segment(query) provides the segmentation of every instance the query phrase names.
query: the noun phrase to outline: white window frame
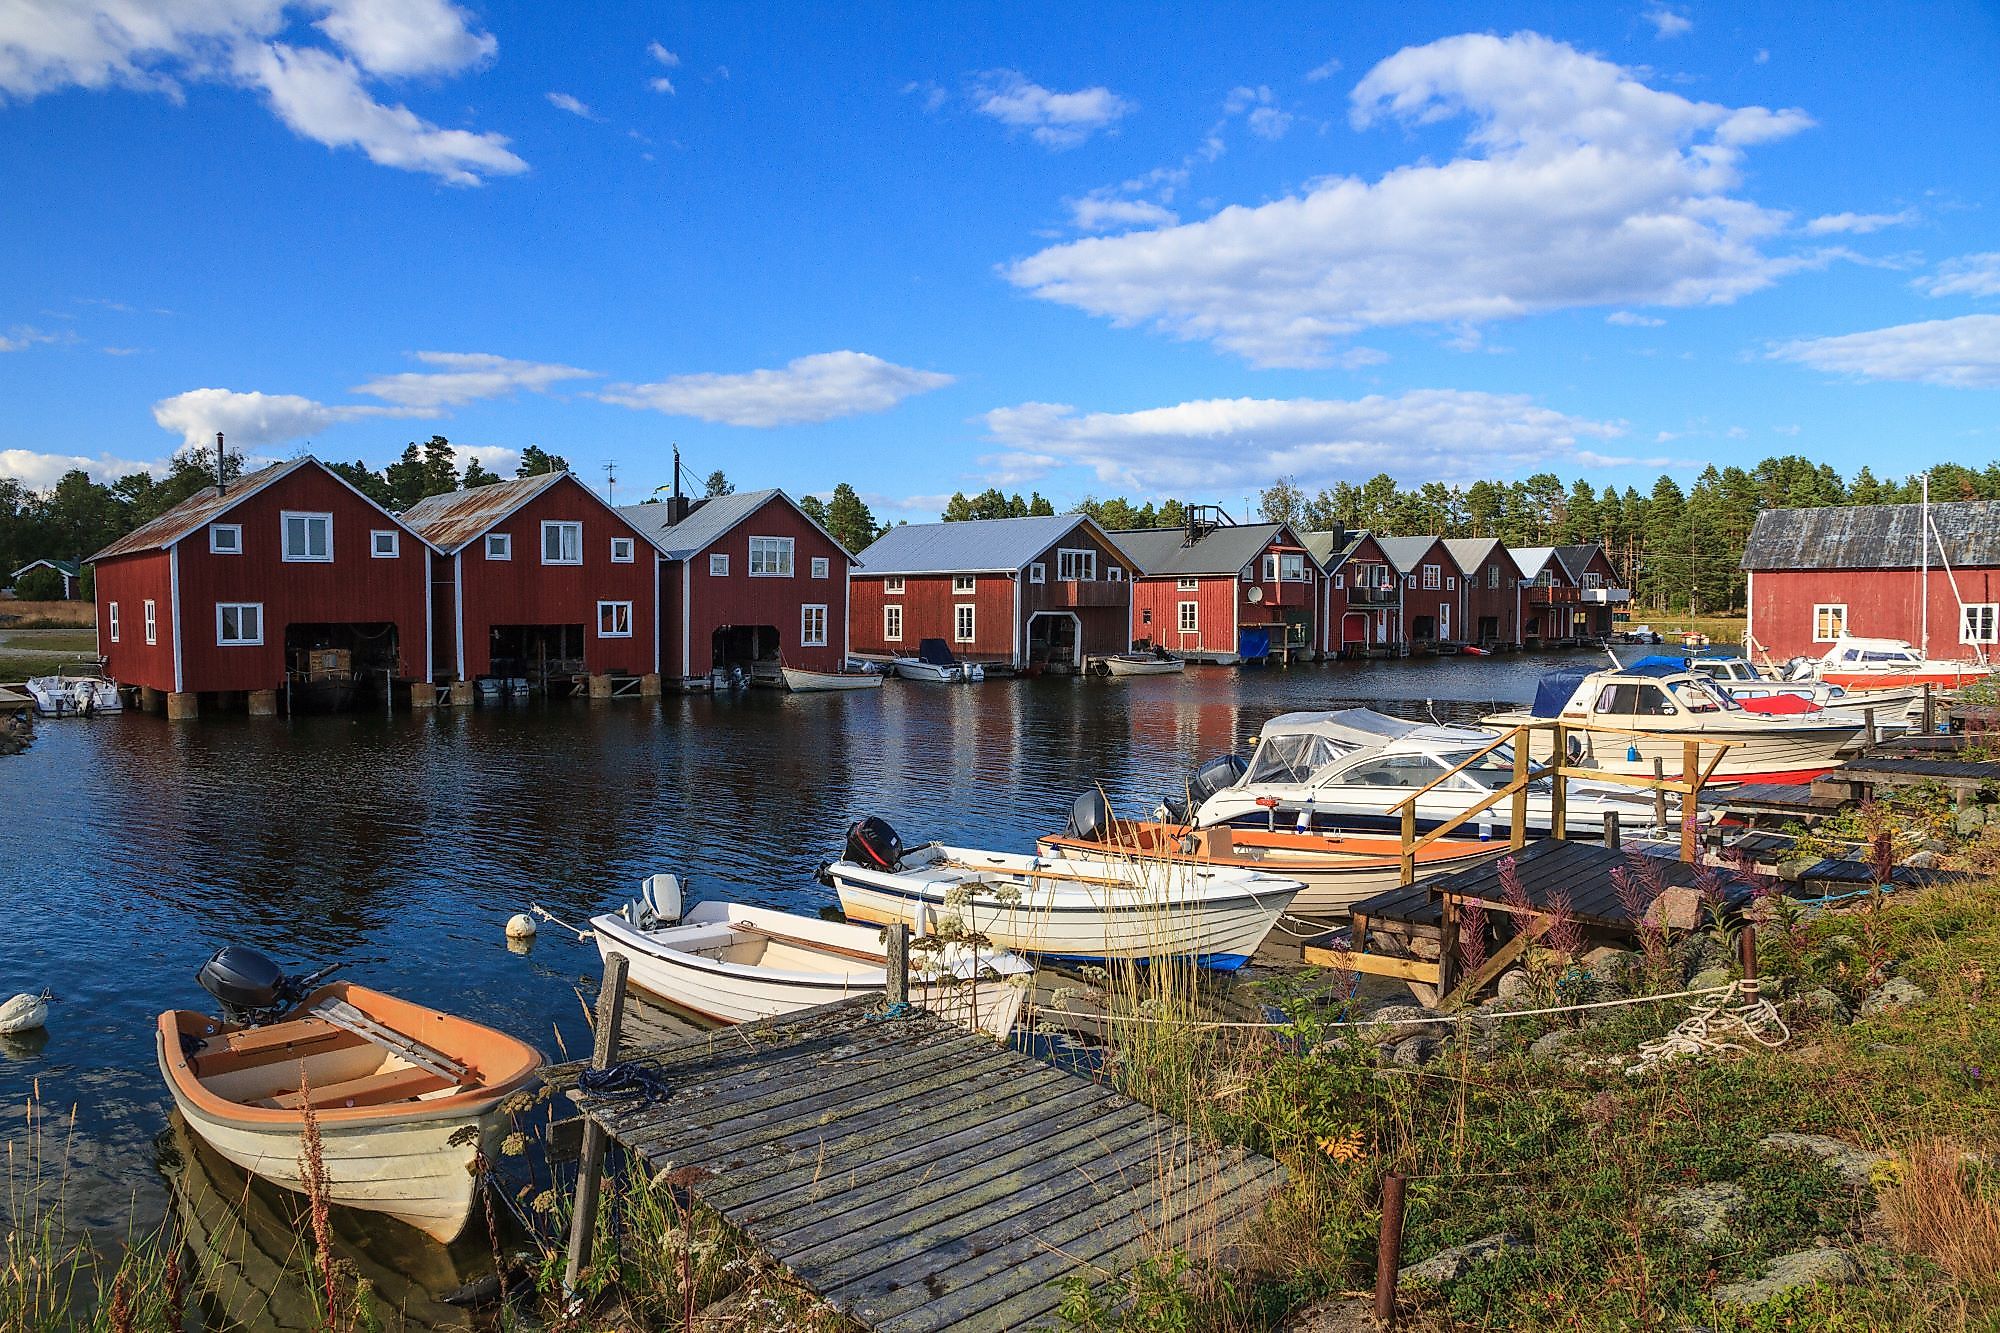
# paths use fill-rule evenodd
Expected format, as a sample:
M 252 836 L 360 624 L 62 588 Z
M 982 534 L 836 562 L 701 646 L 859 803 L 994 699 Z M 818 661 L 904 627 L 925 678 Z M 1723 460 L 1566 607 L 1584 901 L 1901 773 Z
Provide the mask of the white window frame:
M 212 524 L 209 529 L 209 550 L 211 554 L 237 555 L 242 553 L 242 524 Z M 224 545 L 220 540 L 223 533 L 229 533 L 233 539 L 230 544 Z
M 632 601 L 600 600 L 597 604 L 597 630 L 599 639 L 633 638 L 633 605 Z M 610 629 L 605 628 L 607 611 L 611 612 Z M 622 618 L 623 628 L 618 628 Z
M 1034 584 L 1044 584 L 1046 580 L 1046 564 L 1042 562 L 1035 562 L 1028 566 L 1029 583 Z
M 952 589 L 953 595 L 975 595 L 977 590 L 977 578 L 973 575 L 954 575 Z
M 264 641 L 264 603 L 218 603 L 216 607 L 216 641 L 219 646 L 261 646 Z M 247 610 L 254 611 L 256 622 L 255 637 L 243 635 L 242 613 Z M 224 633 L 228 612 L 237 612 L 237 637 L 226 637 Z
M 307 511 L 281 511 L 281 561 L 288 563 L 332 563 L 334 559 L 333 532 L 333 515 L 329 512 Z M 289 541 L 290 525 L 296 519 L 306 524 L 304 529 L 306 554 L 293 555 Z M 322 521 L 325 531 L 325 550 L 323 555 L 309 554 L 312 545 L 310 537 L 314 521 Z
M 394 528 L 385 530 L 370 530 L 370 550 L 371 558 L 382 559 L 391 559 L 398 558 L 400 553 L 400 532 Z M 385 549 L 384 537 L 387 541 Z
M 1587 589 L 1596 589 L 1602 586 L 1602 575 L 1595 572 L 1585 572 L 1581 577 L 1581 587 Z
M 1287 552 L 1280 555 L 1279 564 L 1279 572 L 1281 580 L 1289 582 L 1304 582 L 1310 580 L 1305 554 L 1301 552 Z M 1292 566 L 1294 572 L 1287 573 L 1287 565 Z
M 903 638 L 903 608 L 901 604 L 891 603 L 883 606 L 883 639 L 889 642 L 901 642 Z
M 540 545 L 541 565 L 576 566 L 583 564 L 583 526 L 582 522 L 563 520 L 545 520 L 540 523 Z M 556 553 L 552 559 L 550 552 L 552 535 L 555 539 Z
M 1813 608 L 1813 643 L 1835 643 L 1844 630 L 1847 613 L 1847 604 L 1815 604 Z M 1831 633 L 1825 633 L 1822 628 L 1831 622 Z
M 810 563 L 810 576 L 815 579 L 826 579 L 830 577 L 830 557 L 812 557 Z
M 1095 581 L 1096 577 L 1098 551 L 1094 549 L 1057 548 L 1057 581 L 1066 582 Z
M 1435 564 L 1426 564 L 1421 567 L 1422 584 L 1423 590 L 1438 590 L 1441 586 L 1441 567 Z
M 1456 576 L 1447 575 L 1444 580 L 1445 590 L 1456 590 Z
M 1990 645 L 2000 642 L 2000 604 L 1964 604 L 1961 609 L 1961 625 L 1960 642 L 1967 644 Z
M 1488 588 L 1499 588 L 1501 584 L 1501 571 L 1500 566 L 1496 563 L 1488 566 L 1487 574 L 1488 574 L 1487 584 Z
M 902 594 L 905 590 L 905 581 L 902 576 L 885 577 L 883 587 L 885 594 Z
M 1111 582 L 1123 582 L 1125 570 L 1120 566 L 1113 564 L 1107 566 L 1104 571 L 1104 580 Z
M 1195 577 L 1178 577 L 1177 582 L 1177 591 L 1197 591 L 1199 587 L 1199 579 Z
M 708 573 L 712 577 L 727 577 L 729 572 L 729 557 L 727 553 L 710 553 Z
M 954 603 L 954 642 L 962 644 L 976 642 L 976 603 Z
M 110 642 L 115 643 L 120 642 L 120 610 L 118 601 L 111 601 L 107 603 L 108 609 L 108 637 Z
M 1335 590 L 1345 590 L 1345 574 L 1336 572 L 1332 577 L 1332 585 Z
M 1199 602 L 1195 600 L 1181 600 L 1177 606 L 1177 620 L 1178 632 L 1184 634 L 1199 634 Z
M 511 533 L 487 533 L 484 540 L 484 559 L 491 561 L 511 561 Z
M 795 568 L 793 537 L 749 536 L 748 541 L 747 569 L 751 578 L 792 578 Z M 775 567 L 773 557 L 782 554 L 782 568 Z
M 801 647 L 826 647 L 828 642 L 828 607 L 823 604 L 803 604 L 801 610 L 800 643 Z M 815 618 L 817 622 L 816 631 L 814 625 Z
M 142 606 L 145 641 L 148 645 L 157 645 L 157 607 L 154 599 L 144 599 Z
M 1278 555 L 1274 553 L 1266 553 L 1263 557 L 1263 566 L 1262 581 L 1276 584 L 1280 579 L 1280 567 Z
M 613 536 L 610 540 L 610 559 L 612 563 L 636 563 L 636 539 L 628 536 Z
M 1393 581 L 1392 572 L 1388 564 L 1383 563 L 1372 566 L 1375 572 L 1375 585 L 1378 589 L 1387 590 L 1393 587 Z

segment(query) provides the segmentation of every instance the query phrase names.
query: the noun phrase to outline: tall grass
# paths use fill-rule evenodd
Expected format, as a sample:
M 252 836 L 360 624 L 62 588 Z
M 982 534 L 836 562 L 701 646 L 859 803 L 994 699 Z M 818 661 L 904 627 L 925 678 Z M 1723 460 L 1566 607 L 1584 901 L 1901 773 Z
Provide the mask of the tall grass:
M 1901 1155 L 1896 1181 L 1880 1193 L 1883 1215 L 1899 1244 L 1908 1251 L 1928 1256 L 1956 1281 L 1978 1295 L 2000 1295 L 2000 1204 L 1994 1199 L 1996 1184 L 1980 1159 L 1952 1143 L 1936 1139 L 1921 1140 Z

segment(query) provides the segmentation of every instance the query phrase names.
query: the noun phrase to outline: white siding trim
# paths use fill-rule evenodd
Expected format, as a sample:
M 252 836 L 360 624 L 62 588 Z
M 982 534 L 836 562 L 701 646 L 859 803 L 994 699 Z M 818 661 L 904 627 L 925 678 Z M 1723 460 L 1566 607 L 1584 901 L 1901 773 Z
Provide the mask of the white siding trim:
M 1024 663 L 1022 604 L 1022 584 L 1018 574 L 1013 577 L 1013 619 L 1014 625 L 1012 637 L 1012 665 L 1018 670 Z M 1081 643 L 1077 648 L 1081 655 Z
M 654 676 L 660 675 L 661 661 L 660 644 L 663 628 L 661 616 L 660 583 L 660 568 L 661 558 L 657 552 L 652 559 L 653 567 L 653 607 L 654 623 L 652 664 Z
M 690 675 L 691 661 L 690 626 L 692 612 L 691 603 L 691 576 L 692 560 L 682 561 L 682 599 L 680 619 L 681 635 L 681 678 L 685 679 Z
M 462 598 L 462 568 L 463 548 L 453 556 L 453 578 L 455 641 L 456 679 L 462 682 L 465 678 L 464 630 Z
M 426 543 L 424 547 L 424 571 L 423 588 L 424 610 L 424 652 L 421 679 L 428 683 L 435 683 L 434 618 L 434 592 L 432 584 L 432 548 Z
M 179 545 L 170 548 L 170 600 L 172 617 L 173 685 L 175 694 L 183 692 L 182 621 L 179 591 Z

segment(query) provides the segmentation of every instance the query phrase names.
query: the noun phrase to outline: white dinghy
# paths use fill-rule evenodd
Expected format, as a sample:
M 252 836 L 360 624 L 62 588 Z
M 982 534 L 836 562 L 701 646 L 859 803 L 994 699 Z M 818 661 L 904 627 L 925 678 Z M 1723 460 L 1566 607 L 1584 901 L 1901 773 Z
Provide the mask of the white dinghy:
M 1146 653 L 1135 652 L 1105 657 L 1102 662 L 1107 674 L 1114 677 L 1177 674 L 1184 672 L 1185 662 L 1181 659 L 1160 652 Z
M 1001 947 L 1071 961 L 1187 959 L 1216 970 L 1235 970 L 1247 962 L 1303 887 L 1299 881 L 1253 870 L 1166 861 L 1072 857 L 1056 859 L 929 844 L 905 851 L 893 829 L 880 819 L 865 819 L 851 829 L 845 857 L 825 869 L 849 918 L 885 923 L 906 922 L 917 928 L 955 918 Z
M 885 678 L 881 672 L 855 671 L 825 672 L 785 666 L 780 669 L 787 689 L 793 693 L 852 691 L 880 688 Z
M 887 989 L 886 951 L 877 928 L 851 925 L 730 902 L 699 902 L 681 915 L 679 881 L 669 874 L 648 878 L 639 897 L 620 911 L 594 917 L 590 923 L 601 954 L 625 953 L 631 984 L 704 1017 L 733 1025 Z M 910 1001 L 944 1018 L 1005 1039 L 1018 1020 L 1034 967 L 1011 953 L 951 942 L 929 947 L 913 941 L 910 977 Z

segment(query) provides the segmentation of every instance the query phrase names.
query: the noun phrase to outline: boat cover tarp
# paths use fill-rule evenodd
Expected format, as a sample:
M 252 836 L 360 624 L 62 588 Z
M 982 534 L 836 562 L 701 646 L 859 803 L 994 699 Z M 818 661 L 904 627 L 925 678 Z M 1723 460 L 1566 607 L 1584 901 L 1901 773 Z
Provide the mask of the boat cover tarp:
M 919 661 L 936 666 L 948 666 L 956 664 L 957 660 L 944 641 L 938 638 L 921 639 L 917 656 Z
M 1335 741 L 1346 746 L 1383 744 L 1420 730 L 1425 724 L 1389 716 L 1364 707 L 1341 710 L 1289 712 L 1270 719 L 1261 729 L 1260 740 L 1268 740 L 1280 736 L 1313 735 Z
M 1683 657 L 1675 657 L 1655 654 L 1642 657 L 1624 666 L 1626 670 L 1658 675 L 1677 673 L 1688 669 L 1688 660 Z
M 1784 693 L 1758 697 L 1740 698 L 1736 700 L 1744 710 L 1755 713 L 1782 715 L 1794 715 L 1811 713 L 1819 710 L 1819 706 L 1813 700 L 1798 694 Z
M 1553 718 L 1560 715 L 1564 707 L 1575 694 L 1588 673 L 1575 672 L 1551 674 L 1543 677 L 1537 686 L 1536 696 L 1531 709 L 1532 715 L 1539 718 Z
M 1239 636 L 1239 654 L 1246 661 L 1260 660 L 1268 656 L 1270 651 L 1270 633 L 1268 629 L 1256 628 L 1241 629 Z

